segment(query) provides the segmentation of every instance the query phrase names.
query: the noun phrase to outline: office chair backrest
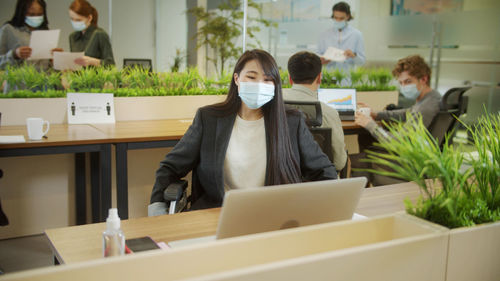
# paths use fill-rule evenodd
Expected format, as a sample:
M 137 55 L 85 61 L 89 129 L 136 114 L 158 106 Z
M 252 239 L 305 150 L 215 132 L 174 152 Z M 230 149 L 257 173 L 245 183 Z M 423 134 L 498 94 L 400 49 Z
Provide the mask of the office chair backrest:
M 152 71 L 152 60 L 150 59 L 141 59 L 129 58 L 125 58 L 123 61 L 123 65 L 124 69 L 126 67 L 141 66 L 149 71 Z
M 457 122 L 456 118 L 465 113 L 467 109 L 467 97 L 462 95 L 472 87 L 459 87 L 457 88 L 453 88 L 447 91 L 443 96 L 440 103 L 440 110 L 433 120 L 429 128 L 429 132 L 437 139 L 440 146 L 442 146 L 444 142 L 445 135 L 453 130 Z
M 331 162 L 333 162 L 332 139 L 331 140 L 332 128 L 319 128 L 322 124 L 322 114 L 321 103 L 318 101 L 293 101 L 285 100 L 285 105 L 290 108 L 294 108 L 300 111 L 304 114 L 307 124 L 314 138 L 319 145 L 323 152 L 327 155 Z
M 318 127 L 322 125 L 322 114 L 321 103 L 318 101 L 295 101 L 285 100 L 284 102 L 286 106 L 290 108 L 294 108 L 300 111 L 304 114 L 306 120 L 306 124 L 310 127 Z

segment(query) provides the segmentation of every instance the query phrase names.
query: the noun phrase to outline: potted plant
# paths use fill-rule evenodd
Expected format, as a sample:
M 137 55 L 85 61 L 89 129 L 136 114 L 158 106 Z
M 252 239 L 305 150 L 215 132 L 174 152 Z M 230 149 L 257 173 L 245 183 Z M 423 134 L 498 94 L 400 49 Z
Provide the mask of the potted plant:
M 450 135 L 446 136 L 442 149 L 427 130 L 421 119 L 408 114 L 407 121 L 385 124 L 392 136 L 382 139 L 375 145 L 386 151 L 386 153 L 369 151 L 367 161 L 385 168 L 368 170 L 374 173 L 417 183 L 423 194 L 422 198 L 416 202 L 405 201 L 408 213 L 447 227 L 451 229 L 448 251 L 447 280 L 496 280 L 500 274 L 498 263 L 500 256 L 500 198 L 500 113 L 482 116 L 475 126 L 466 126 L 472 137 L 471 146 L 477 151 L 473 153 L 462 153 L 459 148 L 449 144 Z

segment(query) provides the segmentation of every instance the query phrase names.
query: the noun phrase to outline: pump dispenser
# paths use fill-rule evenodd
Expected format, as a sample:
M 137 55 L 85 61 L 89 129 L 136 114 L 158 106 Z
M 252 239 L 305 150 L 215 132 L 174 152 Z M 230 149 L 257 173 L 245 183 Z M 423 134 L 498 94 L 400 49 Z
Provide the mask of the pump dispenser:
M 107 228 L 103 233 L 103 255 L 104 257 L 124 255 L 125 249 L 125 237 L 120 227 L 120 219 L 116 208 L 109 209 L 108 217 L 106 223 Z

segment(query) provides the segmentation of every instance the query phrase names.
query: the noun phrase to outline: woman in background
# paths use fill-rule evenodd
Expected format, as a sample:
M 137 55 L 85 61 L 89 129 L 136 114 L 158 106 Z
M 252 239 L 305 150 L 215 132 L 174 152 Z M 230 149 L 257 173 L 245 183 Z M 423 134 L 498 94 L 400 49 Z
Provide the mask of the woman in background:
M 22 63 L 31 56 L 32 50 L 29 46 L 32 31 L 37 30 L 48 30 L 48 22 L 46 12 L 46 4 L 44 0 L 18 0 L 16 6 L 15 12 L 11 20 L 5 23 L 0 29 L 0 69 L 5 69 L 7 65 L 18 65 Z M 32 62 L 42 69 L 47 69 L 49 66 L 49 62 L 48 58 L 43 60 L 35 60 Z
M 74 0 L 69 7 L 69 14 L 74 31 L 69 38 L 70 48 L 71 52 L 84 52 L 84 56 L 75 60 L 75 63 L 85 66 L 115 65 L 110 39 L 108 35 L 103 29 L 98 27 L 98 12 L 90 3 L 85 0 Z
M 244 53 L 236 64 L 226 100 L 222 103 L 206 106 L 198 110 L 191 126 L 179 142 L 160 164 L 154 185 L 148 210 L 149 216 L 166 214 L 167 205 L 163 200 L 163 191 L 172 183 L 182 178 L 193 170 L 191 200 L 191 209 L 201 209 L 221 206 L 224 195 L 227 190 L 312 181 L 333 179 L 337 178 L 335 167 L 321 150 L 311 134 L 301 114 L 297 111 L 286 111 L 282 95 L 281 80 L 277 64 L 270 54 L 262 50 L 252 50 Z

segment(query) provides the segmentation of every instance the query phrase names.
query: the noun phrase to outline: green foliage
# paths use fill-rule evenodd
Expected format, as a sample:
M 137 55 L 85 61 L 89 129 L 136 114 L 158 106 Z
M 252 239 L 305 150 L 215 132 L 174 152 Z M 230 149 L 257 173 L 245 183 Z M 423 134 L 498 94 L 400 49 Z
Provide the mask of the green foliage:
M 360 67 L 352 69 L 347 73 L 337 69 L 333 70 L 323 69 L 322 76 L 321 87 L 326 88 L 354 88 L 358 91 L 391 91 L 396 90 L 396 86 L 391 86 L 392 76 L 390 70 L 382 68 L 375 69 L 371 69 Z
M 187 57 L 185 53 L 185 52 L 178 48 L 176 48 L 176 54 L 174 58 L 174 62 L 170 69 L 172 73 L 173 72 L 178 72 L 184 59 Z
M 120 71 L 113 67 L 94 67 L 84 68 L 78 71 L 61 73 L 56 71 L 38 72 L 33 66 L 26 65 L 19 67 L 10 67 L 6 72 L 2 72 L 0 78 L 7 80 L 11 91 L 4 95 L 0 93 L 0 98 L 32 98 L 65 97 L 67 92 L 112 93 L 116 96 L 158 96 L 181 95 L 220 95 L 227 94 L 227 89 L 232 78 L 232 73 L 224 73 L 219 80 L 205 78 L 199 74 L 196 68 L 191 68 L 183 72 L 162 73 L 149 71 L 140 66 L 128 67 Z
M 441 149 L 437 142 L 427 130 L 421 118 L 408 114 L 406 122 L 398 122 L 386 124 L 391 136 L 386 138 L 382 138 L 375 144 L 387 153 L 369 151 L 366 161 L 384 168 L 366 170 L 375 173 L 417 183 L 425 196 L 414 203 L 407 200 L 406 205 L 407 212 L 442 225 L 452 228 L 472 225 L 500 220 L 500 194 L 499 190 L 500 174 L 500 114 L 481 118 L 476 126 L 467 127 L 473 137 L 473 146 L 478 150 L 478 157 L 470 159 L 449 144 L 450 135 L 446 136 L 444 145 Z M 436 184 L 441 188 L 432 188 Z
M 213 54 L 207 54 L 207 61 L 212 62 L 221 77 L 225 71 L 225 67 L 229 60 L 239 58 L 242 52 L 242 47 L 237 47 L 238 39 L 242 34 L 243 26 L 242 28 L 243 11 L 239 9 L 241 1 L 237 0 L 224 0 L 218 7 L 218 9 L 207 11 L 202 7 L 191 8 L 187 12 L 195 16 L 199 26 L 197 33 L 197 48 L 207 46 L 213 50 Z M 270 27 L 277 25 L 270 21 L 257 17 L 247 17 L 247 37 L 255 40 L 259 47 L 260 43 L 256 38 L 256 33 L 260 31 L 260 26 Z M 249 11 L 254 11 L 261 15 L 261 6 L 250 0 L 248 4 Z

